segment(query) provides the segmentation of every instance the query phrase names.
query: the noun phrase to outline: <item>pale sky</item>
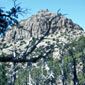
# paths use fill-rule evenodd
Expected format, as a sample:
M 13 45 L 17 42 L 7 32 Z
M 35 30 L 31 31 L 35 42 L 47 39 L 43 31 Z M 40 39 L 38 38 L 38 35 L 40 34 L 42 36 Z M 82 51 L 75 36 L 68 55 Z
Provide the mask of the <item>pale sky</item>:
M 71 19 L 76 23 L 78 24 L 85 29 L 85 0 L 19 0 L 17 1 L 22 3 L 20 4 L 22 7 L 23 8 L 27 8 L 32 10 L 30 11 L 29 12 L 29 13 L 23 17 L 20 16 L 20 19 L 23 19 L 28 17 L 32 15 L 38 13 L 36 12 L 42 9 L 49 9 L 49 11 L 56 13 L 58 9 L 62 8 L 61 9 L 61 13 L 65 14 L 69 14 L 65 16 Z M 10 7 L 13 6 L 12 0 L 0 0 L 0 7 L 6 7 L 6 9 L 12 8 Z

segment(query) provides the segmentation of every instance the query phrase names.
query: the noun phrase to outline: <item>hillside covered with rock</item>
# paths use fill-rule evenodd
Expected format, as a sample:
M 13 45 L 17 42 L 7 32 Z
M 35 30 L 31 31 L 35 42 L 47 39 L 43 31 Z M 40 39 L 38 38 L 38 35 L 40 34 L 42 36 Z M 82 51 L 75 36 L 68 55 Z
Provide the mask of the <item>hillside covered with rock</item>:
M 9 51 L 13 48 L 13 43 L 16 42 L 15 46 L 19 48 L 18 49 L 24 50 L 24 49 L 31 39 L 34 38 L 38 39 L 39 38 L 49 29 L 45 28 L 47 27 L 46 24 L 47 21 L 53 17 L 57 16 L 52 22 L 51 24 L 51 28 L 48 36 L 46 36 L 46 37 L 38 46 L 42 45 L 46 45 L 48 43 L 55 43 L 53 44 L 59 43 L 66 44 L 64 43 L 69 43 L 74 40 L 78 38 L 80 36 L 85 35 L 83 28 L 81 27 L 77 24 L 73 23 L 74 22 L 70 19 L 66 18 L 63 14 L 59 13 L 59 15 L 55 14 L 57 13 L 51 13 L 47 8 L 46 10 L 42 10 L 40 11 L 36 14 L 31 16 L 30 18 L 20 21 L 20 25 L 18 29 L 16 26 L 15 26 L 7 31 L 3 43 L 0 41 L 1 44 L 5 44 L 7 46 L 3 46 L 7 48 L 3 48 L 4 51 L 2 52 L 5 52 L 9 54 L 13 52 Z M 13 38 L 15 34 L 15 39 L 13 39 Z
M 22 20 L 19 22 L 19 26 L 13 26 L 12 28 L 8 29 L 6 33 L 4 38 L 0 38 L 0 54 L 1 58 L 3 54 L 4 58 L 6 56 L 13 55 L 14 57 L 16 52 L 17 59 L 20 58 L 19 54 L 20 54 L 24 51 L 29 47 L 29 48 L 34 45 L 36 44 L 36 42 L 48 31 L 49 24 L 50 26 L 51 27 L 49 31 L 49 32 L 39 44 L 37 44 L 36 48 L 28 57 L 27 55 L 27 59 L 36 57 L 41 54 L 45 55 L 43 54 L 46 52 L 51 48 L 52 48 L 53 52 L 51 53 L 49 53 L 49 58 L 43 59 L 39 59 L 41 60 L 37 62 L 29 65 L 21 63 L 17 64 L 16 67 L 19 70 L 16 70 L 16 74 L 17 78 L 16 77 L 15 85 L 85 85 L 84 78 L 85 78 L 85 68 L 84 70 L 85 64 L 84 60 L 85 50 L 85 44 L 84 46 L 85 38 L 85 33 L 82 27 L 75 23 L 73 21 L 62 14 L 60 13 L 53 13 L 46 9 L 47 10 L 42 10 L 37 12 L 37 14 L 33 15 L 30 17 L 24 20 Z M 7 73 L 8 74 L 6 74 L 9 79 L 11 79 L 10 75 L 13 71 L 14 68 L 13 67 L 12 63 L 7 63 L 7 68 L 6 66 Z M 75 82 L 74 83 L 75 77 L 79 84 L 74 84 Z M 74 73 L 74 72 L 76 69 L 77 79 L 74 74 Z M 50 24 L 47 23 L 53 18 Z M 27 84 L 25 82 L 26 80 Z M 26 66 L 28 65 L 28 67 Z M 82 76 L 83 74 L 84 76 Z

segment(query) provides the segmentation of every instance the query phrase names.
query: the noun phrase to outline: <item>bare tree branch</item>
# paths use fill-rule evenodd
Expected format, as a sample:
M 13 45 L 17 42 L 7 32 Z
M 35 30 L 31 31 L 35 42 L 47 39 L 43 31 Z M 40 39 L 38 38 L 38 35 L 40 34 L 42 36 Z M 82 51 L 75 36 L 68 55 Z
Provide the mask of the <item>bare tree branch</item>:
M 17 58 L 13 58 L 12 54 L 11 56 L 10 54 L 8 58 L 8 56 L 6 57 L 0 57 L 0 62 L 10 62 L 19 63 L 26 62 L 30 63 L 28 62 L 32 63 L 36 63 L 39 59 L 44 58 L 47 56 L 48 56 L 48 54 L 52 52 L 52 49 L 49 49 L 46 53 L 42 54 L 37 57 L 28 59 Z

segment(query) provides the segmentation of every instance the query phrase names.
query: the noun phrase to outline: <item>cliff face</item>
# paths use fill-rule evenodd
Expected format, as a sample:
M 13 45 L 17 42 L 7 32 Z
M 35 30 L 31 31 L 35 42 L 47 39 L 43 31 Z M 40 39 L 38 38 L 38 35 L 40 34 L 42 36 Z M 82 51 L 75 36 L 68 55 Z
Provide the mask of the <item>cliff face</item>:
M 39 11 L 36 15 L 34 15 L 29 18 L 25 20 L 22 20 L 20 23 L 20 25 L 18 29 L 16 26 L 15 26 L 11 28 L 11 29 L 6 32 L 6 37 L 5 35 L 4 42 L 2 43 L 6 43 L 7 47 L 8 48 L 3 48 L 3 52 L 6 52 L 8 54 L 13 53 L 9 50 L 13 49 L 13 45 L 14 41 L 17 43 L 15 44 L 17 48 L 18 47 L 17 49 L 21 49 L 21 51 L 25 49 L 26 46 L 29 42 L 32 37 L 37 38 L 39 38 L 41 36 L 48 30 L 46 26 L 47 24 L 45 23 L 53 17 L 58 16 L 52 21 L 51 25 L 51 29 L 49 34 L 38 46 L 42 45 L 46 45 L 46 43 L 56 44 L 57 43 L 61 43 L 66 44 L 64 43 L 69 43 L 73 40 L 78 38 L 78 37 L 83 35 L 85 34 L 83 30 L 83 28 L 78 25 L 74 23 L 73 22 L 72 20 L 67 18 L 63 15 L 60 13 L 58 14 L 49 12 L 48 10 L 43 10 Z M 58 51 L 59 51 L 58 47 L 57 49 L 54 50 L 58 50 L 54 52 L 54 56 L 56 57 L 56 54 L 59 55 Z M 19 43 L 23 42 L 21 41 L 26 42 L 23 45 Z M 15 40 L 14 40 L 14 36 L 15 36 Z

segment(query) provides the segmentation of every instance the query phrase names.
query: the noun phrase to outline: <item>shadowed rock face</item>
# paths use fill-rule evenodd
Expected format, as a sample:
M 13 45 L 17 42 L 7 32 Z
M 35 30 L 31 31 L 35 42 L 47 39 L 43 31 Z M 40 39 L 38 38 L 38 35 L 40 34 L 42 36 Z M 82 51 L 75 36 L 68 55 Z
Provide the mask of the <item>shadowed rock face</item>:
M 68 33 L 73 32 L 76 34 L 78 32 L 75 32 L 75 30 L 82 31 L 84 30 L 78 25 L 74 23 L 73 22 L 72 20 L 67 18 L 61 14 L 59 15 L 55 13 L 52 13 L 47 10 L 42 10 L 40 11 L 35 15 L 33 15 L 29 18 L 25 20 L 23 20 L 20 22 L 20 26 L 17 30 L 17 27 L 14 26 L 11 30 L 8 30 L 8 32 L 6 34 L 5 40 L 8 41 L 13 40 L 13 36 L 16 31 L 15 39 L 24 39 L 22 38 L 27 39 L 29 39 L 31 37 L 37 37 L 35 38 L 39 37 L 45 33 L 47 29 L 46 25 L 45 21 L 46 22 L 53 17 L 58 16 L 52 21 L 51 26 L 50 34 L 51 33 L 52 34 L 62 32 L 70 32 Z M 58 23 L 57 21 L 58 19 Z

